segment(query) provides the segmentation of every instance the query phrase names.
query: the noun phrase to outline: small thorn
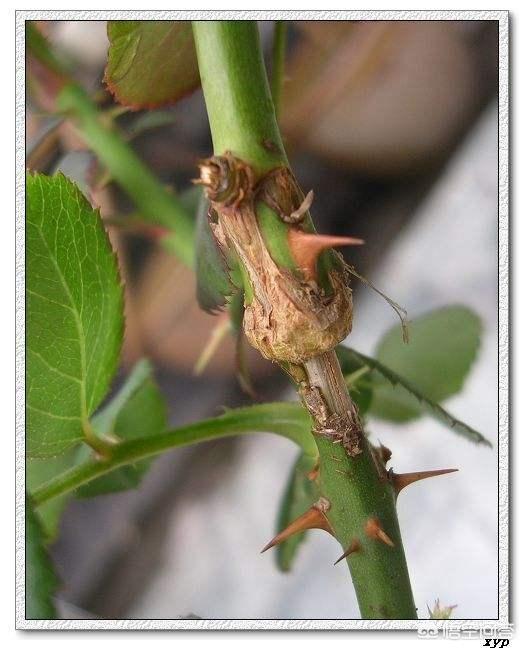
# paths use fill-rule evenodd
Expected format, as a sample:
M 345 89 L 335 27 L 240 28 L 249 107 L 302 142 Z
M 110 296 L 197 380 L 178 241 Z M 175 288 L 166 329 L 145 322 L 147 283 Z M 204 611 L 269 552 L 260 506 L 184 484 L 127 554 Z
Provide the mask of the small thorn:
M 316 274 L 316 262 L 319 255 L 323 250 L 338 246 L 357 245 L 365 244 L 363 240 L 357 238 L 307 233 L 301 230 L 294 228 L 290 228 L 288 235 L 290 249 L 297 264 L 304 272 L 307 278 L 314 278 Z
M 388 463 L 392 456 L 392 451 L 387 447 L 379 440 L 379 444 L 378 451 L 381 458 L 385 466 Z
M 458 469 L 455 468 L 451 469 L 434 470 L 399 474 L 395 474 L 394 472 L 390 472 L 391 480 L 397 497 L 401 490 L 414 482 L 428 478 L 458 471 Z
M 295 534 L 303 532 L 310 529 L 319 529 L 324 530 L 333 535 L 333 532 L 328 520 L 324 513 L 329 509 L 329 503 L 326 499 L 321 498 L 307 511 L 292 522 L 282 531 L 278 534 L 262 549 L 261 554 L 273 547 L 283 542 Z
M 389 546 L 394 547 L 394 544 L 390 538 L 385 532 L 382 528 L 379 519 L 374 516 L 367 521 L 365 525 L 364 530 L 367 536 L 378 540 Z
M 361 546 L 360 542 L 358 539 L 354 538 L 351 542 L 346 551 L 338 558 L 334 564 L 335 565 L 337 564 L 347 557 L 352 553 L 360 551 L 362 547 Z

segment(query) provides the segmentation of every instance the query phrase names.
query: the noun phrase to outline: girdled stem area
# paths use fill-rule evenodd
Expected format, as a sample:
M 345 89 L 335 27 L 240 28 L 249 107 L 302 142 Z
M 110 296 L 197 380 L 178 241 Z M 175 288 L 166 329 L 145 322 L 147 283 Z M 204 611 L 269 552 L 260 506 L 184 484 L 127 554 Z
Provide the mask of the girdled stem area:
M 314 230 L 308 212 L 313 194 L 303 195 L 289 168 L 278 129 L 259 44 L 256 23 L 240 21 L 193 22 L 198 60 L 216 156 L 201 166 L 201 181 L 219 218 L 213 229 L 218 242 L 225 252 L 233 250 L 246 273 L 252 298 L 245 306 L 244 327 L 249 341 L 265 356 L 280 364 L 293 378 L 313 420 L 313 430 L 321 459 L 317 479 L 328 525 L 344 548 L 359 549 L 347 555 L 361 611 L 364 618 L 417 618 L 396 515 L 393 490 L 385 469 L 364 438 L 358 413 L 349 396 L 333 349 L 350 332 L 352 302 L 344 265 L 332 250 L 322 254 L 326 241 L 311 239 Z M 318 517 L 319 507 L 314 507 L 311 516 Z M 295 269 L 289 262 L 290 256 L 297 261 Z M 225 169 L 229 179 L 219 177 Z M 314 245 L 315 255 L 309 255 Z
M 365 440 L 358 412 L 349 395 L 335 352 L 331 351 L 318 355 L 304 362 L 307 380 L 302 389 L 303 400 L 314 421 L 317 435 L 325 436 L 336 444 L 341 444 L 349 456 L 355 456 L 362 453 Z

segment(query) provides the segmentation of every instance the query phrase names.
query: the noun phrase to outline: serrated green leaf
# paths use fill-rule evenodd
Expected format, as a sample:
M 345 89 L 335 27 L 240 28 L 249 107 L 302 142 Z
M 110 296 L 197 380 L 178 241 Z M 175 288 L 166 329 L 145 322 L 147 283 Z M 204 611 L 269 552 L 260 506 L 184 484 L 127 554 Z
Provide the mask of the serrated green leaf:
M 287 486 L 282 499 L 277 522 L 277 533 L 287 527 L 290 523 L 309 509 L 319 496 L 317 484 L 308 478 L 307 474 L 314 468 L 315 459 L 301 453 L 292 467 L 289 477 Z M 277 564 L 280 570 L 286 572 L 291 569 L 299 547 L 308 533 L 304 532 L 292 536 L 277 546 L 276 556 Z
M 196 239 L 195 245 L 196 259 L 197 297 L 200 308 L 209 313 L 214 313 L 226 304 L 226 298 L 234 293 L 235 289 L 230 279 L 227 262 L 215 239 L 209 223 L 208 215 L 209 203 L 206 198 L 202 195 L 197 214 Z
M 352 349 L 347 350 L 357 358 L 357 359 L 372 370 L 377 372 L 381 378 L 388 381 L 393 390 L 401 391 L 407 394 L 413 400 L 420 410 L 420 413 L 425 412 L 444 424 L 457 433 L 475 442 L 491 446 L 491 442 L 485 438 L 482 434 L 463 422 L 453 416 L 436 402 L 430 399 L 404 378 L 397 374 L 377 360 L 366 356 Z M 382 381 L 376 379 L 374 371 L 371 376 L 375 385 L 383 387 Z M 374 396 L 379 392 L 375 389 Z
M 123 441 L 158 434 L 167 428 L 167 410 L 165 402 L 152 377 L 152 368 L 148 361 L 142 360 L 136 364 L 124 385 L 111 401 L 92 420 L 93 427 L 100 434 L 113 434 Z M 80 499 L 138 487 L 152 460 L 146 459 L 131 465 L 124 466 L 81 487 L 75 492 Z M 90 452 L 85 446 L 78 454 L 77 464 L 88 458 Z
M 402 344 L 400 327 L 394 327 L 386 334 L 378 345 L 375 357 L 379 362 L 399 375 L 428 400 L 438 403 L 459 392 L 475 358 L 480 344 L 481 322 L 475 313 L 463 306 L 451 306 L 435 310 L 412 321 L 409 327 L 411 341 L 408 345 Z M 375 383 L 371 412 L 378 417 L 399 422 L 407 421 L 420 415 L 422 406 L 419 400 L 405 390 L 393 387 L 389 380 L 380 384 Z
M 189 21 L 108 21 L 107 31 L 110 44 L 105 75 L 105 82 L 120 104 L 133 108 L 151 108 L 173 103 L 196 88 L 200 81 L 191 25 Z
M 32 507 L 30 497 L 26 496 L 25 531 L 26 539 L 25 590 L 26 619 L 38 620 L 53 619 L 57 617 L 52 598 L 58 586 L 58 582 L 51 563 L 44 546 L 42 526 Z
M 38 175 L 27 175 L 26 232 L 27 274 L 26 279 L 27 307 L 27 447 L 29 457 L 54 457 L 84 438 L 83 425 L 98 406 L 106 393 L 117 366 L 123 331 L 123 295 L 116 261 L 98 212 L 94 210 L 74 184 L 61 174 L 50 177 Z

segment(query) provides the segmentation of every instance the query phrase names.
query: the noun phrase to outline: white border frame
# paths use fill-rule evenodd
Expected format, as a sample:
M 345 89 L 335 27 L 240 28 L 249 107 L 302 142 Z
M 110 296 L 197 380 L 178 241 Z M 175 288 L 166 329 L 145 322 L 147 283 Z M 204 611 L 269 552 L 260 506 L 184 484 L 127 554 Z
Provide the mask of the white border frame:
M 432 637 L 453 625 L 455 629 L 481 630 L 487 637 L 486 631 L 507 630 L 509 626 L 509 442 L 509 153 L 509 98 L 508 89 L 509 67 L 509 15 L 507 11 L 428 11 L 424 10 L 388 11 L 375 10 L 359 11 L 155 11 L 120 10 L 113 11 L 27 10 L 16 12 L 16 295 L 16 621 L 17 629 L 38 630 L 299 630 L 418 630 L 421 635 Z M 254 620 L 232 619 L 184 620 L 139 619 L 103 620 L 25 620 L 25 319 L 25 35 L 24 24 L 26 20 L 106 20 L 124 19 L 200 20 L 218 19 L 273 20 L 493 20 L 499 21 L 499 441 L 499 619 L 395 621 L 334 619 L 306 620 L 302 619 Z

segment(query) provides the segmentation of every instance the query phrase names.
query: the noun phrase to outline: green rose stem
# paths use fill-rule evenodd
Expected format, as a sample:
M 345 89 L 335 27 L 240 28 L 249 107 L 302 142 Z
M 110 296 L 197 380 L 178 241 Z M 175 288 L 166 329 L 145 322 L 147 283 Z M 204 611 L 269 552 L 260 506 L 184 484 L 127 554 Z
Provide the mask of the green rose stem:
M 324 528 L 332 532 L 343 548 L 352 551 L 346 556 L 356 592 L 362 617 L 370 619 L 417 619 L 395 506 L 396 492 L 381 455 L 368 444 L 355 406 L 350 398 L 333 348 L 351 328 L 351 297 L 342 281 L 342 264 L 332 251 L 325 251 L 317 261 L 318 280 L 325 293 L 333 298 L 331 315 L 327 329 L 316 330 L 307 308 L 309 298 L 300 292 L 313 269 L 296 261 L 297 245 L 291 246 L 292 241 L 310 241 L 314 230 L 308 212 L 311 197 L 305 201 L 291 174 L 278 127 L 260 47 L 257 23 L 242 21 L 195 21 L 193 27 L 200 72 L 213 140 L 215 156 L 201 166 L 201 178 L 218 216 L 219 242 L 229 246 L 242 262 L 246 286 L 246 311 L 244 326 L 248 339 L 266 356 L 279 363 L 295 379 L 301 396 L 313 419 L 313 432 L 319 454 L 319 467 L 313 480 L 317 480 L 321 498 L 296 526 Z M 282 217 L 292 213 L 300 223 L 298 227 Z M 262 329 L 268 320 L 274 331 Z M 294 301 L 284 302 L 290 293 L 296 297 Z M 271 315 L 269 320 L 264 308 L 268 303 Z M 288 290 L 282 290 L 282 282 L 289 282 Z M 319 320 L 325 315 L 316 311 Z

